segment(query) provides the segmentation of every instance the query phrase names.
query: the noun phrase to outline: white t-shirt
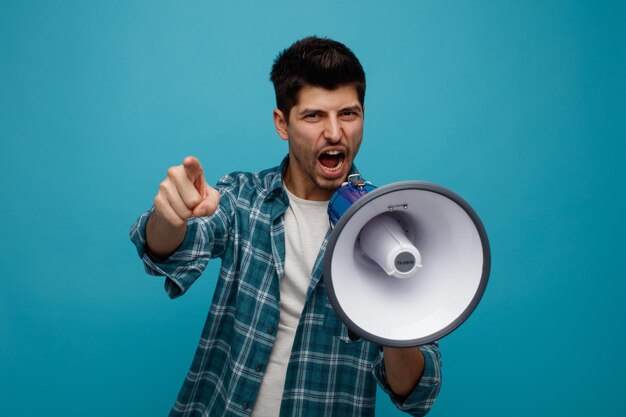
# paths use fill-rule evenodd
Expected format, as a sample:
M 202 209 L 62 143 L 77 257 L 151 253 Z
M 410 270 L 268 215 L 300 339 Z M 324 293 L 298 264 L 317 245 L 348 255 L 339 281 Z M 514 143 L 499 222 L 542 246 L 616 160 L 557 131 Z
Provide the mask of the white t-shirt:
M 252 413 L 252 417 L 275 417 L 279 415 L 287 368 L 296 331 L 303 308 L 308 287 L 310 283 L 313 267 L 323 241 L 329 227 L 329 218 L 327 212 L 328 201 L 311 201 L 298 198 L 292 194 L 285 188 L 290 202 L 284 218 L 285 242 L 285 272 L 280 284 L 280 315 L 278 328 L 275 341 Z

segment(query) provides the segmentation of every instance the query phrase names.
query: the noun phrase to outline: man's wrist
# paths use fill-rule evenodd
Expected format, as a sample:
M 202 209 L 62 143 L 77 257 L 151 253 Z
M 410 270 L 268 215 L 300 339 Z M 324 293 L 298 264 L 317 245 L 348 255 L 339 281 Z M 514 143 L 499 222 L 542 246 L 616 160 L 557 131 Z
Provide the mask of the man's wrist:
M 385 372 L 389 386 L 396 395 L 403 398 L 407 397 L 419 383 L 424 370 L 425 360 L 424 355 L 418 347 L 410 348 L 383 347 Z
M 184 240 L 187 228 L 186 222 L 180 227 L 171 225 L 163 220 L 159 221 L 158 215 L 154 210 L 149 217 L 146 226 L 146 253 L 156 260 L 165 260 L 175 252 Z

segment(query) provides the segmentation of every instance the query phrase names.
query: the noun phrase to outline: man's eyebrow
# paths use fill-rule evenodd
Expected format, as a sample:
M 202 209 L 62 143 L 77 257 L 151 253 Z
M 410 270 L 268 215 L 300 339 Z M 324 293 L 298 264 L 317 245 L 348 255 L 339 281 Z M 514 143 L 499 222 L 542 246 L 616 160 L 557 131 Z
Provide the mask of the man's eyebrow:
M 340 111 L 343 112 L 347 111 L 360 112 L 362 111 L 362 107 L 359 105 L 352 105 L 354 106 L 349 106 L 341 109 Z
M 327 111 L 315 108 L 304 108 L 297 113 L 300 115 L 315 113 L 319 113 L 324 114 L 328 113 Z M 348 106 L 340 109 L 339 112 L 353 111 L 356 112 L 362 112 L 362 108 L 360 105 L 356 104 L 354 105 Z
M 320 109 L 312 108 L 305 108 L 298 112 L 300 115 L 312 113 L 326 113 L 326 112 Z

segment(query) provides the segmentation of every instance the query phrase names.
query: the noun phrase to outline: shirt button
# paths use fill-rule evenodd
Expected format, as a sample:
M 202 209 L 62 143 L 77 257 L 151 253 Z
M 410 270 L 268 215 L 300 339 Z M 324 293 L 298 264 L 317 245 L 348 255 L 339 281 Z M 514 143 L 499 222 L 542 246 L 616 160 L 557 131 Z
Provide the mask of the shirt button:
M 244 402 L 242 405 L 242 406 L 244 410 L 248 410 L 249 406 L 248 402 Z
M 274 329 L 273 327 L 269 327 L 267 330 L 268 334 L 270 334 L 270 335 L 274 333 Z
M 260 365 L 259 364 L 256 368 L 256 372 L 261 372 L 262 370 L 262 366 Z

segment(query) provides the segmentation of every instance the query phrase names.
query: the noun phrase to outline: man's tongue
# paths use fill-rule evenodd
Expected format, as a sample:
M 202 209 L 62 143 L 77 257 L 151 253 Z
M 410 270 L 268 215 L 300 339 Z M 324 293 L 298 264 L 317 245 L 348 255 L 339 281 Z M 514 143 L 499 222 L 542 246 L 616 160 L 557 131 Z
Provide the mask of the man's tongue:
M 340 154 L 336 155 L 331 155 L 323 153 L 319 158 L 320 163 L 324 166 L 328 168 L 336 168 L 339 164 L 342 159 L 343 159 L 343 155 Z

